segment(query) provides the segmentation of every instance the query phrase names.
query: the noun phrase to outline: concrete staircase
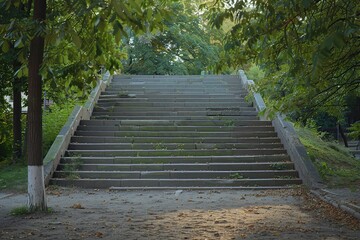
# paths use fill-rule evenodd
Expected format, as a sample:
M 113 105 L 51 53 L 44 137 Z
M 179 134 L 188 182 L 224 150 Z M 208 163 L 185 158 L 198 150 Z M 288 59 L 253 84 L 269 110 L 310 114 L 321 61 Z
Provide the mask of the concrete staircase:
M 65 186 L 76 186 L 88 188 L 137 189 L 210 189 L 285 188 L 302 183 L 294 167 L 269 121 L 259 121 L 255 108 L 244 100 L 247 93 L 243 90 L 238 77 L 234 76 L 117 76 L 101 96 L 95 108 L 91 120 L 82 120 L 75 134 L 50 183 Z

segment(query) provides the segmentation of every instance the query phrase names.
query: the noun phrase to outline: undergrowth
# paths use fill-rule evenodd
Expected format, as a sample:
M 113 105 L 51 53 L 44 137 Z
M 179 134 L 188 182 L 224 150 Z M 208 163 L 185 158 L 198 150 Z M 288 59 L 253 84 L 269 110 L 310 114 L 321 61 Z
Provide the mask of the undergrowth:
M 342 187 L 355 188 L 360 186 L 360 160 L 355 159 L 346 148 L 334 141 L 326 140 L 321 138 L 321 134 L 314 130 L 303 128 L 296 128 L 296 130 L 302 143 L 305 147 L 309 156 L 317 168 L 319 173 L 328 186 L 333 187 Z
M 43 118 L 43 156 L 44 158 L 56 137 L 59 133 L 62 127 L 63 127 L 72 111 L 73 111 L 74 107 L 76 104 L 76 102 L 70 102 L 64 105 L 59 105 L 55 104 L 51 106 L 48 110 L 44 111 Z
M 11 165 L 0 168 L 0 190 L 9 190 L 22 192 L 26 191 L 27 187 L 27 166 L 24 164 L 13 164 L 15 165 Z
M 63 126 L 65 124 L 75 105 L 80 103 L 74 102 L 69 102 L 64 105 L 59 105 L 55 104 L 50 107 L 50 109 L 44 111 L 43 116 L 43 157 L 46 155 L 53 142 Z M 17 164 L 13 164 L 11 158 L 11 153 L 12 149 L 9 149 L 10 153 L 8 154 L 6 158 L 0 160 L 0 190 L 7 190 L 23 192 L 27 190 L 27 166 L 25 160 L 23 160 Z M 6 139 L 11 143 L 12 139 Z
M 19 206 L 21 207 L 17 207 L 11 210 L 10 213 L 13 216 L 21 216 L 28 215 L 34 213 L 34 212 L 39 213 L 38 211 L 34 211 L 30 210 L 27 206 Z M 53 213 L 53 209 L 51 208 L 47 208 L 46 210 L 41 213 L 43 213 L 48 214 Z

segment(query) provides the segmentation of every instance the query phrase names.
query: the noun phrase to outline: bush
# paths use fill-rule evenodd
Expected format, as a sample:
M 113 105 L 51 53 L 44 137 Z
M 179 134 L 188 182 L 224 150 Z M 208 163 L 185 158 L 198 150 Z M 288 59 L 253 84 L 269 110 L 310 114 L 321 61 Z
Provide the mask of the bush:
M 12 154 L 12 143 L 13 139 L 12 126 L 12 114 L 8 107 L 1 107 L 0 114 L 0 168 L 2 164 L 5 161 L 10 159 Z
M 322 134 L 317 132 L 316 130 L 298 127 L 296 130 L 302 143 L 305 147 L 309 156 L 314 163 L 323 180 L 330 186 L 337 187 L 353 187 L 360 186 L 360 161 L 356 159 L 350 154 L 348 149 L 333 141 L 326 141 L 321 138 Z
M 59 133 L 61 129 L 66 122 L 69 116 L 73 110 L 75 105 L 78 103 L 74 102 L 68 102 L 70 103 L 62 104 L 53 104 L 49 109 L 44 111 L 43 116 L 43 156 L 44 158 L 56 137 Z
M 349 137 L 351 137 L 351 138 L 356 140 L 359 139 L 360 139 L 360 121 L 353 123 L 349 129 L 350 133 L 349 131 Z
M 249 77 L 247 78 L 256 82 L 264 78 L 265 74 L 264 71 L 261 70 L 260 67 L 254 64 L 251 64 L 251 65 L 247 71 L 246 69 L 246 75 Z

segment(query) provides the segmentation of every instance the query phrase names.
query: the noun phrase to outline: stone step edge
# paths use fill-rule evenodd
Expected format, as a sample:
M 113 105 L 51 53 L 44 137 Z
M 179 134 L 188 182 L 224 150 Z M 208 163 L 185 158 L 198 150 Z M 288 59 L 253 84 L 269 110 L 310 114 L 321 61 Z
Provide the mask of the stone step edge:
M 220 162 L 198 163 L 126 163 L 122 164 L 102 163 L 96 164 L 98 163 L 89 163 L 81 164 L 81 166 L 98 166 L 102 167 L 102 166 L 106 167 L 107 166 L 111 167 L 111 166 L 115 167 L 136 166 L 224 166 L 229 165 L 227 166 L 237 165 L 241 166 L 256 165 L 276 165 L 278 164 L 293 165 L 293 162 L 289 161 L 283 162 L 284 161 L 280 161 L 278 162 Z M 59 165 L 65 166 L 66 165 L 71 165 L 71 163 L 60 163 Z M 73 158 L 68 157 L 70 161 Z
M 169 187 L 176 187 L 187 188 L 205 186 L 203 185 L 198 185 L 206 183 L 213 186 L 218 187 L 226 186 L 227 187 L 237 187 L 242 186 L 239 184 L 249 184 L 244 186 L 248 187 L 269 186 L 273 187 L 276 186 L 288 186 L 301 185 L 303 181 L 299 178 L 293 178 L 289 179 L 273 178 L 241 179 L 215 179 L 217 178 L 209 179 L 150 179 L 98 179 L 72 179 L 56 178 L 52 178 L 50 181 L 54 184 L 63 184 L 82 187 L 80 185 L 88 187 L 89 184 L 92 188 L 96 187 L 101 188 L 117 187 L 112 185 L 112 183 L 121 184 L 126 184 L 125 188 L 132 187 L 140 187 L 144 188 L 149 187 Z M 138 186 L 131 186 L 131 184 L 135 184 Z M 142 185 L 143 183 L 148 185 L 146 186 Z M 238 184 L 238 186 L 229 184 Z M 186 184 L 182 186 L 181 184 Z
M 170 158 L 175 159 L 182 159 L 184 158 L 189 159 L 193 159 L 193 158 L 197 159 L 202 158 L 211 160 L 216 161 L 220 158 L 225 159 L 229 159 L 235 158 L 233 159 L 239 158 L 237 159 L 246 158 L 252 158 L 254 159 L 264 157 L 286 157 L 289 155 L 285 154 L 278 154 L 268 155 L 264 154 L 266 155 L 245 155 L 247 156 L 241 155 L 233 155 L 213 156 L 170 156 L 172 157 L 166 156 L 157 156 L 153 157 L 145 156 L 134 157 L 128 156 L 101 156 L 103 157 L 95 156 L 92 157 L 86 156 L 79 157 L 75 156 L 65 156 L 61 158 L 64 159 L 73 159 L 77 158 L 82 159 L 94 159 L 94 160 L 98 159 L 115 160 L 120 159 L 118 160 L 130 158 L 133 159 L 145 159 L 143 160 L 156 158 L 159 159 L 163 159 L 161 158 L 168 159 Z
M 162 191 L 171 190 L 179 190 L 188 191 L 209 190 L 260 190 L 270 190 L 285 189 L 289 189 L 298 188 L 298 186 L 262 186 L 254 187 L 256 186 L 250 187 L 243 186 L 235 187 L 225 187 L 227 186 L 221 187 L 215 187 L 208 186 L 210 187 L 109 187 L 108 189 L 111 191 L 143 191 L 164 190 Z
M 178 174 L 185 173 L 189 173 L 194 174 L 199 173 L 203 174 L 210 173 L 227 174 L 244 173 L 254 173 L 252 174 L 261 173 L 297 173 L 297 171 L 293 169 L 287 169 L 283 170 L 245 170 L 227 171 L 221 170 L 223 171 L 213 170 L 177 170 L 179 171 L 173 170 L 169 170 L 153 171 L 149 170 L 143 171 L 136 170 L 132 171 L 126 171 L 102 170 L 90 171 L 76 170 L 72 171 L 58 170 L 54 172 L 59 173 L 92 173 L 96 174 L 101 173 L 108 173 L 129 174 L 148 174 L 155 173 L 153 174 L 162 173 L 167 173 L 171 174 L 174 173 Z M 248 179 L 249 178 L 244 178 L 244 180 Z M 207 178 L 210 179 L 214 179 L 212 178 Z M 262 178 L 265 179 L 269 179 L 267 178 Z M 200 179 L 204 179 L 206 178 L 202 178 Z M 227 179 L 231 179 L 233 178 L 229 178 Z

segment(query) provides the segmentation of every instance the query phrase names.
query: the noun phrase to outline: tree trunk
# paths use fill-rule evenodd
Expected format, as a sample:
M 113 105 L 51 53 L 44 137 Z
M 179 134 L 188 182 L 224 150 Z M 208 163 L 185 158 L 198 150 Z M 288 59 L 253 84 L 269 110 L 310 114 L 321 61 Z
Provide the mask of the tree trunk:
M 28 134 L 27 138 L 28 142 L 27 152 L 28 162 L 28 206 L 31 211 L 45 211 L 47 208 L 45 193 L 43 170 L 42 151 L 42 80 L 40 74 L 40 69 L 43 61 L 44 45 L 44 36 L 35 36 L 31 41 L 30 45 L 29 66 L 28 91 Z M 34 0 L 34 19 L 40 24 L 44 24 L 46 13 L 46 0 Z
M 338 126 L 339 132 L 343 140 L 345 147 L 348 147 L 348 144 L 346 136 L 340 124 L 338 124 Z
M 21 159 L 22 155 L 22 135 L 21 116 L 22 112 L 21 93 L 21 79 L 14 77 L 13 82 L 13 163 L 17 162 Z M 14 63 L 14 69 L 16 69 L 19 64 L 18 63 Z

